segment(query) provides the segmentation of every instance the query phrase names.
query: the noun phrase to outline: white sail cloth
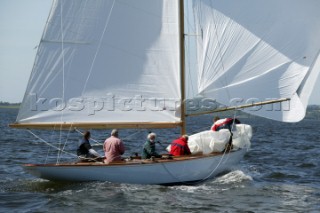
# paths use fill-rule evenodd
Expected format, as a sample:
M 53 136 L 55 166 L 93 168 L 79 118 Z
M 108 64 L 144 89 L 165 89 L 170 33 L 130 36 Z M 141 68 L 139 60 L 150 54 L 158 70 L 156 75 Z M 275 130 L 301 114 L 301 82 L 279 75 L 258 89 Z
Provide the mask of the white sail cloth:
M 198 35 L 197 43 L 199 68 L 198 79 L 198 90 L 200 94 L 208 98 L 213 98 L 218 102 L 228 106 L 241 105 L 249 103 L 285 98 L 291 98 L 289 103 L 269 105 L 247 109 L 246 112 L 268 118 L 288 122 L 297 122 L 304 118 L 309 98 L 320 70 L 320 14 L 318 10 L 320 6 L 320 1 L 316 0 L 267 0 L 259 0 L 255 1 L 247 0 L 226 0 L 222 1 L 212 0 L 194 0 L 195 19 Z
M 168 0 L 123 0 L 119 1 L 91 0 L 55 0 L 49 18 L 40 43 L 32 72 L 17 120 L 18 123 L 24 123 L 105 122 L 175 122 L 180 120 L 177 110 L 181 100 L 180 83 L 180 63 L 179 28 L 178 23 L 179 17 L 178 1 Z
M 196 153 L 200 153 L 207 154 L 213 152 L 220 152 L 224 150 L 226 145 L 229 141 L 231 133 L 228 129 L 223 129 L 216 131 L 208 130 L 189 136 L 188 145 L 190 149 L 191 153 L 195 154 Z M 252 130 L 251 126 L 246 124 L 237 124 L 232 132 L 233 134 L 232 139 L 233 149 L 235 150 L 241 148 L 249 148 L 251 144 Z

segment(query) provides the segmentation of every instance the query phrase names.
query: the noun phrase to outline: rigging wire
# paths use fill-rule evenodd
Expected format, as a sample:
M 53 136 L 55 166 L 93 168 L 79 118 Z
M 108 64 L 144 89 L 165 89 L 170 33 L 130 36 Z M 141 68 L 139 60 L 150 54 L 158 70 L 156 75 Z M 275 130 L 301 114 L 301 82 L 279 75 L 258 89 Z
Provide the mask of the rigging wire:
M 95 139 L 91 137 L 90 136 L 90 140 L 94 141 L 97 145 L 102 145 L 103 147 L 103 144 L 99 142 L 97 142 L 99 141 Z M 85 134 L 76 128 L 74 128 L 74 130 L 82 135 Z
M 72 126 L 70 126 L 70 127 L 67 134 L 66 139 L 63 146 L 62 150 L 64 150 L 67 144 L 71 130 L 72 130 Z
M 143 131 L 139 129 L 139 130 L 132 134 L 131 134 L 124 138 L 121 139 L 123 140 L 127 140 L 133 137 L 133 136 L 142 132 Z M 97 145 L 102 145 L 103 147 L 103 143 L 97 142 L 99 141 L 95 139 L 91 137 L 90 136 L 90 140 L 94 141 Z M 82 135 L 85 134 L 76 128 L 74 128 L 75 131 Z
M 71 156 L 76 157 L 78 159 L 85 160 L 89 160 L 99 162 L 101 161 L 90 158 L 86 158 L 81 156 L 79 156 L 73 153 L 65 151 L 65 150 L 51 144 L 47 141 L 42 138 L 34 133 L 30 130 L 26 130 L 36 138 L 43 142 L 50 147 L 56 149 L 58 152 L 67 154 Z M 56 164 L 59 164 L 59 161 L 57 161 Z
M 49 146 L 47 153 L 46 160 L 45 158 L 45 163 L 46 163 L 49 157 L 51 147 Z M 50 131 L 52 132 L 50 138 L 49 136 L 49 141 L 52 141 L 54 137 L 54 131 Z
M 209 179 L 218 168 L 222 162 L 224 158 L 227 151 L 227 149 L 225 149 L 222 155 L 222 156 L 219 161 L 215 168 L 204 178 L 198 182 L 196 183 L 200 183 L 205 181 Z M 214 161 L 212 161 L 212 163 L 210 167 L 212 167 L 214 165 Z M 230 152 L 229 153 L 230 155 Z
M 61 152 L 68 154 L 72 156 L 78 157 L 77 155 L 63 150 L 58 147 L 51 144 L 39 136 L 34 133 L 30 130 L 28 129 L 27 131 L 35 137 L 46 144 L 47 145 Z
M 138 131 L 132 134 L 131 134 L 123 139 L 124 140 L 126 140 L 137 134 L 141 133 L 143 131 L 139 129 Z
M 51 147 L 49 147 L 47 153 L 45 161 L 45 163 L 47 163 L 47 159 L 48 160 Z

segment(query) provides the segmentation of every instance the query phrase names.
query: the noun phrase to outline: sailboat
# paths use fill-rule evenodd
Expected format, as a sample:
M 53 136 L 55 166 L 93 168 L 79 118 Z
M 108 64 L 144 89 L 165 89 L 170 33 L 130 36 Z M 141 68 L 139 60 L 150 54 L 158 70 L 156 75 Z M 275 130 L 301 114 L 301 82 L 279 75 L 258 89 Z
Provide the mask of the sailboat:
M 192 13 L 195 32 L 193 48 L 195 52 L 186 57 L 186 38 L 185 3 L 190 1 L 178 0 L 54 0 L 40 43 L 24 98 L 15 123 L 10 125 L 14 128 L 63 130 L 78 129 L 100 129 L 123 128 L 139 129 L 164 128 L 181 128 L 181 134 L 186 134 L 186 117 L 212 113 L 227 110 L 241 110 L 254 115 L 284 122 L 298 122 L 304 118 L 309 97 L 315 84 L 320 68 L 320 26 L 319 1 L 287 0 L 280 1 L 272 0 L 251 1 L 247 0 L 192 0 Z M 234 146 L 232 150 L 225 152 L 219 143 L 226 133 L 215 132 L 209 130 L 190 135 L 189 145 L 193 155 L 161 159 L 144 160 L 134 159 L 108 164 L 97 162 L 81 163 L 27 164 L 23 167 L 32 174 L 43 179 L 65 181 L 104 181 L 139 184 L 157 184 L 198 183 L 230 170 L 239 163 L 250 147 L 250 140 L 252 136 L 251 125 L 238 124 L 234 127 L 233 138 Z M 185 70 L 191 55 L 197 58 L 196 68 L 187 74 Z M 186 93 L 191 89 L 195 99 Z M 196 79 L 192 86 L 187 81 L 191 79 Z

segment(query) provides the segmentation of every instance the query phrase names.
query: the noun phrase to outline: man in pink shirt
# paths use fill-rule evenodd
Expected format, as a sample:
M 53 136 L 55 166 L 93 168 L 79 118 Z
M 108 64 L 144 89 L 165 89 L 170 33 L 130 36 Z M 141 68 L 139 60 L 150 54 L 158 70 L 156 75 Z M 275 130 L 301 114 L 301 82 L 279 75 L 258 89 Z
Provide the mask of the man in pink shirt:
M 106 163 L 110 163 L 116 161 L 120 161 L 122 160 L 121 155 L 124 154 L 125 150 L 124 144 L 123 144 L 122 140 L 118 138 L 118 131 L 117 129 L 113 129 L 111 133 L 111 137 L 107 138 L 104 143 L 103 150 L 104 148 L 105 156 L 106 158 L 104 162 Z

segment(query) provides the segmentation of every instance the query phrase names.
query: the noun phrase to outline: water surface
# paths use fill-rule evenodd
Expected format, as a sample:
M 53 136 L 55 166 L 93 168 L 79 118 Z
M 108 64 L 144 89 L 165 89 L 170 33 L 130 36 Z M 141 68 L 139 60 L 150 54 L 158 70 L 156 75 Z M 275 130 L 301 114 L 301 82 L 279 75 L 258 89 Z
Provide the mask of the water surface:
M 252 125 L 254 132 L 251 149 L 237 168 L 233 171 L 198 185 L 190 186 L 164 186 L 117 184 L 106 182 L 76 183 L 61 183 L 48 181 L 33 177 L 22 169 L 21 165 L 25 163 L 40 163 L 57 162 L 57 155 L 67 161 L 73 161 L 76 147 L 80 135 L 77 131 L 70 132 L 32 131 L 42 139 L 35 137 L 26 130 L 8 129 L 8 124 L 14 122 L 17 114 L 17 109 L 0 109 L 0 124 L 1 130 L 0 139 L 3 155 L 0 161 L 0 212 L 164 212 L 308 212 L 320 212 L 320 143 L 319 120 L 304 120 L 300 123 L 288 124 L 257 118 L 241 118 L 242 122 Z M 127 149 L 126 154 L 128 156 L 135 152 L 139 152 L 149 130 L 121 130 L 120 135 L 124 141 Z M 210 115 L 188 119 L 188 133 L 193 133 L 210 128 L 212 119 Z M 168 145 L 173 139 L 179 135 L 179 129 L 171 130 L 155 130 L 164 145 Z M 102 143 L 109 134 L 109 130 L 92 130 L 92 135 L 97 141 L 94 148 L 102 154 Z M 49 143 L 57 147 L 64 147 L 66 153 L 59 153 L 45 143 Z M 158 146 L 160 152 L 164 149 Z

